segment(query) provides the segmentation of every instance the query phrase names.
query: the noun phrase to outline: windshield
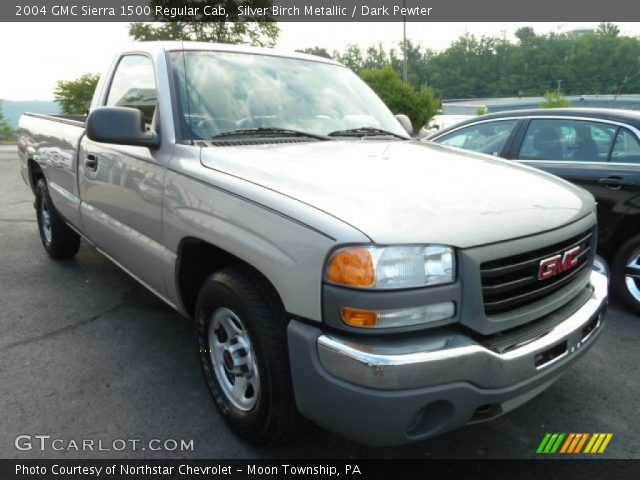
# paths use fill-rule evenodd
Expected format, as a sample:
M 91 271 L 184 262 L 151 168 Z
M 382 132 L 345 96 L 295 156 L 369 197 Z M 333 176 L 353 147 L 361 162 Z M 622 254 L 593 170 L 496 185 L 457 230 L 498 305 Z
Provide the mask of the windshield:
M 269 128 L 286 129 L 318 135 L 327 135 L 334 132 L 363 128 L 378 129 L 406 138 L 407 134 L 385 105 L 370 88 L 351 71 L 342 66 L 313 61 L 243 53 L 203 51 L 170 52 L 172 74 L 177 87 L 182 135 L 186 139 L 208 139 L 224 133 L 240 129 L 254 129 L 256 135 Z

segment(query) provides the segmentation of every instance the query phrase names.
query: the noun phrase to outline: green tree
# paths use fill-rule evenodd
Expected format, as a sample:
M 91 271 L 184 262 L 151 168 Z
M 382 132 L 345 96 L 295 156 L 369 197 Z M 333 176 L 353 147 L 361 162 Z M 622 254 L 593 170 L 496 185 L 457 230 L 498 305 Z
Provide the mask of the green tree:
M 325 48 L 321 47 L 307 47 L 307 48 L 296 50 L 297 52 L 302 53 L 318 56 L 330 59 L 332 59 L 332 55 Z
M 360 73 L 364 68 L 364 60 L 362 50 L 358 45 L 348 45 L 343 52 L 334 52 L 333 58 L 344 65 L 349 68 L 356 73 Z
M 550 91 L 544 95 L 545 100 L 540 104 L 540 108 L 566 108 L 571 107 L 572 103 L 561 94 L 562 93 Z
M 615 37 L 619 35 L 620 31 L 619 27 L 612 23 L 607 22 L 603 22 L 599 24 L 596 33 L 600 35 L 611 36 Z
M 416 90 L 427 84 L 447 99 L 514 96 L 539 96 L 556 89 L 561 79 L 564 94 L 619 94 L 640 93 L 640 37 L 623 36 L 616 24 L 602 23 L 596 31 L 579 36 L 554 32 L 538 36 L 530 26 L 517 29 L 515 43 L 496 36 L 463 35 L 443 51 L 435 52 L 408 41 L 406 50 L 408 81 Z M 333 56 L 357 73 L 367 69 L 379 69 L 389 64 L 400 74 L 403 70 L 403 50 L 401 45 L 386 50 L 378 45 L 367 48 L 351 46 Z
M 532 27 L 522 27 L 515 31 L 515 35 L 521 45 L 528 45 L 532 44 L 535 40 L 536 36 L 535 32 Z
M 446 50 L 428 58 L 427 77 L 424 81 L 437 90 L 445 90 L 447 98 L 465 98 L 494 96 L 508 94 L 509 90 L 505 85 L 513 72 L 518 72 L 517 68 L 510 66 L 515 62 L 506 63 L 507 58 L 515 47 L 502 39 L 490 37 L 478 37 L 467 34 L 459 38 Z
M 0 101 L 0 142 L 8 141 L 15 137 L 15 133 L 13 129 L 6 118 L 3 113 L 2 105 L 2 101 Z
M 394 114 L 406 114 L 411 120 L 415 128 L 420 128 L 437 112 L 439 105 L 433 90 L 425 86 L 419 91 L 403 81 L 399 73 L 389 66 L 378 69 L 368 69 L 361 72 L 361 77 L 380 97 Z
M 363 69 L 379 69 L 384 67 L 390 64 L 390 57 L 389 53 L 385 50 L 382 44 L 377 45 L 368 47 L 363 57 Z
M 192 16 L 172 17 L 168 15 L 155 15 L 156 20 L 165 22 L 161 24 L 139 23 L 132 23 L 129 27 L 129 35 L 138 41 L 167 40 L 188 40 L 208 42 L 243 44 L 248 44 L 256 46 L 274 46 L 279 34 L 279 27 L 272 17 L 238 17 L 238 4 L 254 8 L 270 8 L 273 4 L 273 0 L 245 0 L 241 2 L 237 0 L 151 0 L 150 5 L 153 12 L 157 6 L 169 9 L 177 7 L 200 7 L 200 13 L 206 4 L 212 7 L 224 7 L 227 16 L 207 17 L 204 22 L 200 17 Z
M 429 82 L 430 63 L 434 54 L 432 50 L 423 49 L 421 45 L 415 43 L 408 39 L 406 45 L 407 69 L 407 81 L 416 88 L 417 88 Z M 393 48 L 389 50 L 389 62 L 398 73 L 402 74 L 403 70 L 403 44 L 399 42 L 397 49 Z
M 359 74 L 364 70 L 371 69 L 380 69 L 391 64 L 390 54 L 394 51 L 387 52 L 381 44 L 369 47 L 363 51 L 360 46 L 351 44 L 347 46 L 343 52 L 334 52 L 332 57 L 355 72 Z
M 64 114 L 73 115 L 79 115 L 86 114 L 89 109 L 97 83 L 100 75 L 88 73 L 74 80 L 68 81 L 58 81 L 56 89 L 54 91 L 54 96 L 56 101 L 60 106 Z

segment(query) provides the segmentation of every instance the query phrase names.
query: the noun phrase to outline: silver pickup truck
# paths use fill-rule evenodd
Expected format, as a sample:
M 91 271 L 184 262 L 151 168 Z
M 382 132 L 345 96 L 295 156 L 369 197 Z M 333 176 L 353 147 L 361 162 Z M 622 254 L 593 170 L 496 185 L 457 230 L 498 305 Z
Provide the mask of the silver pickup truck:
M 237 435 L 258 445 L 286 441 L 307 419 L 349 438 L 368 444 L 389 445 L 420 440 L 466 424 L 488 420 L 516 408 L 548 387 L 592 346 L 602 329 L 607 298 L 607 277 L 594 269 L 595 218 L 593 198 L 583 190 L 551 175 L 497 159 L 411 140 L 407 117 L 395 117 L 366 85 L 346 67 L 324 58 L 226 45 L 163 42 L 137 45 L 118 54 L 99 82 L 88 117 L 24 115 L 19 124 L 19 148 L 22 176 L 35 195 L 35 207 L 42 243 L 52 259 L 75 255 L 82 237 L 181 314 L 194 320 L 204 377 L 221 415 Z

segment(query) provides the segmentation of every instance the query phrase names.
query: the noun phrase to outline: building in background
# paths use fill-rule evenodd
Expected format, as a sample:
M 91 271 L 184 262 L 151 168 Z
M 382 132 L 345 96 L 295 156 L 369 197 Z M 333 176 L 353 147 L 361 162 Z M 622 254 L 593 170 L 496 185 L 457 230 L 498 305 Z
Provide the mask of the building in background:
M 544 97 L 508 97 L 504 98 L 492 98 L 447 100 L 442 102 L 442 113 L 446 115 L 476 115 L 479 109 L 486 109 L 487 113 L 491 113 L 512 110 L 519 110 L 537 108 L 544 101 Z M 573 107 L 580 108 L 611 108 L 635 110 L 640 110 L 640 95 L 636 94 L 630 95 L 595 95 L 567 96 Z
M 585 29 L 574 29 L 567 32 L 568 35 L 573 38 L 577 38 L 587 34 L 595 33 L 593 29 L 587 29 L 589 28 Z

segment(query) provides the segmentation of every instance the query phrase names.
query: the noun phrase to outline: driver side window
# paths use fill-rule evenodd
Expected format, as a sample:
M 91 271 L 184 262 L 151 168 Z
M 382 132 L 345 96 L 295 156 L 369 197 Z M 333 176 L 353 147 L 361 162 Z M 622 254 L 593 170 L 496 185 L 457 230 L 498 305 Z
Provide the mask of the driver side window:
M 505 121 L 486 122 L 466 127 L 436 139 L 435 142 L 440 144 L 492 155 L 499 156 L 504 148 L 507 141 L 517 124 L 517 120 L 503 120 Z
M 152 123 L 157 103 L 157 96 L 153 64 L 151 59 L 142 55 L 127 55 L 121 58 L 112 79 L 107 99 L 106 106 L 112 106 L 136 108 L 142 112 L 147 127 Z

